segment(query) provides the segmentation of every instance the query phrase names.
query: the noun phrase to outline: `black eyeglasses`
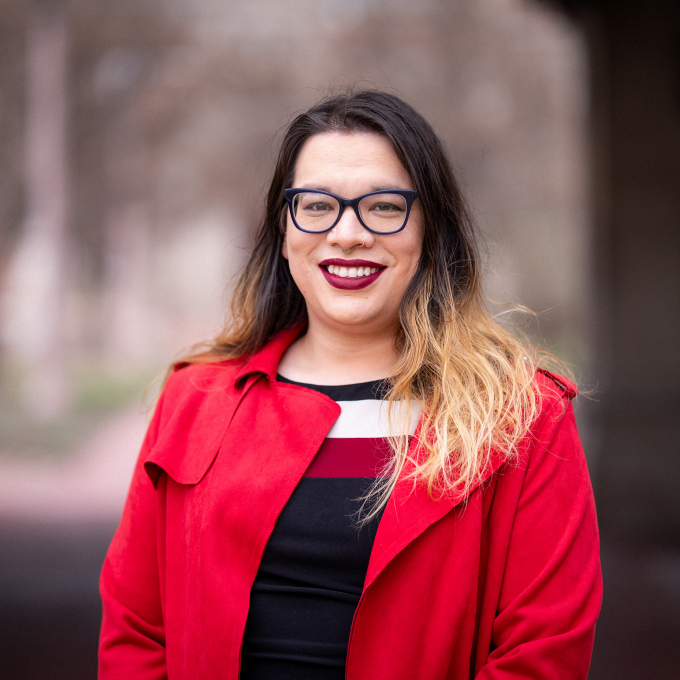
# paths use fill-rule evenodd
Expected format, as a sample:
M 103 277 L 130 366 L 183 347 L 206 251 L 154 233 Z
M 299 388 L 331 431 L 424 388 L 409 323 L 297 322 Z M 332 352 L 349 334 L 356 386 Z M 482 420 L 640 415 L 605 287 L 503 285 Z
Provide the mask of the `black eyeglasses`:
M 284 196 L 288 204 L 293 223 L 299 230 L 309 233 L 323 233 L 329 231 L 339 222 L 346 206 L 352 207 L 359 221 L 363 227 L 375 234 L 393 234 L 402 231 L 407 224 L 412 203 L 417 197 L 417 192 L 410 190 L 383 190 L 369 193 L 353 199 L 347 199 L 324 191 L 296 188 L 284 189 Z

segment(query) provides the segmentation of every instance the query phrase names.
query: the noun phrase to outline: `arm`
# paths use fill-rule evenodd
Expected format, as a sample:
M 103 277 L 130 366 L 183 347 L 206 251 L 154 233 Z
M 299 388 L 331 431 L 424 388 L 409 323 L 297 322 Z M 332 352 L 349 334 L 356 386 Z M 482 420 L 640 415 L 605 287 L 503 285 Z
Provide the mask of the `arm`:
M 135 469 L 120 525 L 113 539 L 105 560 L 100 580 L 100 589 L 103 606 L 103 616 L 99 649 L 99 680 L 118 678 L 134 678 L 138 680 L 160 680 L 166 678 L 165 637 L 158 564 L 156 512 L 157 492 L 144 469 L 143 463 L 157 438 L 163 406 L 162 394 L 148 429 Z
M 535 431 L 530 449 L 516 468 L 508 472 L 521 486 L 515 501 L 515 514 L 510 528 L 504 564 L 490 563 L 490 569 L 497 568 L 501 582 L 491 633 L 490 655 L 476 676 L 480 680 L 508 680 L 512 679 L 569 680 L 586 679 L 591 656 L 595 625 L 601 604 L 602 588 L 599 555 L 599 544 L 593 496 L 585 460 L 576 428 L 572 407 L 565 397 L 555 403 Z

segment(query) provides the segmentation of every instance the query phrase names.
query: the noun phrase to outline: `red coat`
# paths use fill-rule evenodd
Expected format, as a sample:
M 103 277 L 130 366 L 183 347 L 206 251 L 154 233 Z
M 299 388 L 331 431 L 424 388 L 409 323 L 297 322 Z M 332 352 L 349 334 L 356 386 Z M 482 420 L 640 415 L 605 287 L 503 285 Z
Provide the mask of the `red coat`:
M 399 483 L 380 521 L 361 598 L 354 618 L 348 651 L 346 677 L 355 680 L 567 679 L 586 679 L 601 596 L 601 581 L 596 520 L 591 486 L 570 403 L 576 391 L 561 377 L 563 389 L 543 374 L 536 377 L 545 398 L 540 416 L 522 445 L 519 464 L 504 464 L 497 457 L 485 483 L 466 498 L 430 499 L 425 490 Z M 100 580 L 104 611 L 100 647 L 100 678 L 237 680 L 251 587 L 267 542 L 282 509 L 341 411 L 337 403 L 312 390 L 275 381 L 279 359 L 297 333 L 284 332 L 248 361 L 191 366 L 175 372 L 163 392 L 145 438 L 120 525 L 108 553 Z

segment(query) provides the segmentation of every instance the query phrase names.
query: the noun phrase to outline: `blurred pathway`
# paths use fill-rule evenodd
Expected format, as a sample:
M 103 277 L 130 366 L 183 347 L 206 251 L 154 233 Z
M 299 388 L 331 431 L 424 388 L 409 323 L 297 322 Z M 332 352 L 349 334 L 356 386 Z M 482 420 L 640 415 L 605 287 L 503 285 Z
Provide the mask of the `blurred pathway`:
M 0 459 L 0 522 L 25 522 L 39 524 L 118 521 L 136 459 L 146 427 L 147 415 L 138 405 L 115 414 L 107 421 L 71 455 L 58 460 L 42 460 Z
M 139 405 L 119 412 L 108 419 L 71 455 L 55 460 L 0 458 L 0 641 L 0 679 L 11 680 L 90 680 L 97 675 L 97 647 L 101 608 L 98 591 L 98 576 L 105 553 L 119 519 L 132 472 L 147 423 L 147 415 Z

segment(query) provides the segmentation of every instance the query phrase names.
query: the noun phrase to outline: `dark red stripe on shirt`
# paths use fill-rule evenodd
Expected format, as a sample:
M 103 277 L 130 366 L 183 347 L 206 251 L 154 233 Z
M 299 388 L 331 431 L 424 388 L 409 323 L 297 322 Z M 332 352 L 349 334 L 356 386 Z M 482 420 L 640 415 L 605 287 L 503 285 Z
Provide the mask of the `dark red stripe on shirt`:
M 344 478 L 373 478 L 379 475 L 389 451 L 388 441 L 384 438 L 327 438 L 322 445 L 316 457 L 304 477 Z

